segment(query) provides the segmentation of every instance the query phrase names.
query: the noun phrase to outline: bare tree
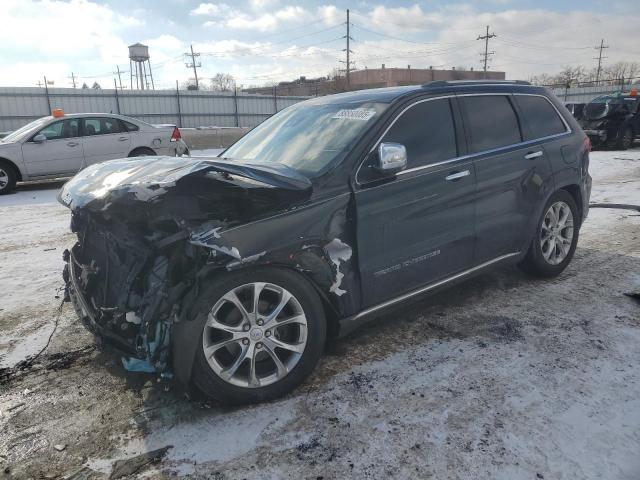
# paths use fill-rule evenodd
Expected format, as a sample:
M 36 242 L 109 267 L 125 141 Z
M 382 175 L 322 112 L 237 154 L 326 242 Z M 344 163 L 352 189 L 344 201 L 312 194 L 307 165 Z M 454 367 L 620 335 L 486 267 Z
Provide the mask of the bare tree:
M 211 77 L 210 86 L 211 90 L 216 91 L 234 91 L 236 83 L 234 77 L 229 74 L 223 73 L 217 73 L 212 79 Z
M 615 82 L 618 82 L 623 79 L 627 79 L 635 77 L 640 71 L 640 64 L 637 62 L 628 62 L 620 61 L 608 66 L 603 69 L 604 77 L 610 79 Z

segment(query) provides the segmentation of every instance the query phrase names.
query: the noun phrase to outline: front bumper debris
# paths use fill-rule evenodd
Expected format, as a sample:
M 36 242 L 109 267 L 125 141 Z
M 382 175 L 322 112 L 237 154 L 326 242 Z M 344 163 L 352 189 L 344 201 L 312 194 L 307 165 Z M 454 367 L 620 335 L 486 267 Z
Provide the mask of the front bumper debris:
M 97 274 L 98 266 L 82 264 L 78 259 L 77 250 L 81 247 L 77 244 L 70 250 L 65 250 L 63 257 L 65 264 L 63 275 L 65 282 L 65 298 L 72 303 L 77 314 L 82 323 L 96 338 L 99 343 L 107 343 L 123 354 L 122 361 L 123 365 L 127 370 L 150 373 L 157 372 L 171 375 L 167 370 L 167 365 L 169 352 L 170 328 L 170 321 L 159 321 L 150 326 L 153 331 L 150 339 L 145 332 L 144 325 L 140 325 L 140 330 L 134 343 L 130 342 L 123 336 L 109 328 L 101 320 L 101 313 L 95 306 L 93 301 L 83 290 L 82 280 L 93 274 Z M 134 321 L 142 322 L 134 317 Z
M 608 135 L 606 130 L 595 130 L 589 129 L 591 130 L 584 130 L 585 134 L 587 134 L 592 142 L 593 143 L 598 144 L 606 142 L 607 140 Z

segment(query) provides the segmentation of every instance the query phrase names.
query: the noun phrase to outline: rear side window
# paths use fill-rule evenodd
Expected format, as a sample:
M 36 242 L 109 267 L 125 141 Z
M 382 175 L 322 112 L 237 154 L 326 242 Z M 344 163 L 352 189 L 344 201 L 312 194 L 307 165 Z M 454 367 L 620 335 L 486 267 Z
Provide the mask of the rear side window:
M 518 119 L 508 97 L 504 95 L 489 95 L 485 96 L 479 96 L 459 97 L 465 111 L 468 121 L 468 133 L 470 137 L 470 153 L 475 153 L 515 144 L 522 142 Z
M 402 114 L 388 132 L 384 136 L 381 142 L 391 142 L 403 144 L 407 151 L 407 168 L 412 168 L 427 165 L 456 157 L 457 152 L 454 123 L 450 104 L 447 98 L 419 103 L 412 107 Z
M 108 117 L 102 117 L 98 118 L 84 118 L 84 136 L 102 135 L 120 133 L 121 131 L 120 123 L 117 119 Z
M 515 95 L 514 98 L 529 128 L 530 133 L 525 133 L 525 139 L 528 140 L 545 137 L 566 132 L 566 127 L 556 110 L 546 98 L 538 96 L 522 95 Z

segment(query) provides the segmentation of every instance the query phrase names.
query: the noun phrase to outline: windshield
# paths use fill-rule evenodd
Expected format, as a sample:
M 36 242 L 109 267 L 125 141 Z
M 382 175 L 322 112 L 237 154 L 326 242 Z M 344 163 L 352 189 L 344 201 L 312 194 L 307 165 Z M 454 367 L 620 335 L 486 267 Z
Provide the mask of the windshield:
M 599 104 L 607 104 L 611 103 L 616 104 L 622 103 L 624 102 L 624 98 L 622 95 L 618 94 L 613 94 L 615 95 L 604 95 L 596 98 L 591 101 L 590 103 Z
M 343 159 L 361 135 L 388 106 L 383 103 L 362 102 L 343 104 L 319 104 L 312 101 L 298 103 L 269 118 L 251 131 L 223 153 L 223 157 L 246 163 L 279 163 L 290 167 L 307 176 L 317 176 Z
M 13 142 L 19 139 L 22 134 L 31 130 L 39 127 L 45 124 L 51 117 L 43 117 L 28 124 L 24 126 L 19 129 L 12 132 L 8 135 L 1 139 L 0 138 L 0 142 L 8 143 Z

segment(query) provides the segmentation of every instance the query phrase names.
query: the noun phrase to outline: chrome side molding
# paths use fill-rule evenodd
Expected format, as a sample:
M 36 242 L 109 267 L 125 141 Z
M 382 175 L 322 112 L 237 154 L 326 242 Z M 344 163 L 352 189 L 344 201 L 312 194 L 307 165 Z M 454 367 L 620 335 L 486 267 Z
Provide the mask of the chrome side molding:
M 520 255 L 520 251 L 499 256 L 490 260 L 471 268 L 458 273 L 452 276 L 438 281 L 428 285 L 368 308 L 354 315 L 341 321 L 350 323 L 355 322 L 377 311 L 391 306 L 432 290 L 489 266 L 504 260 Z

